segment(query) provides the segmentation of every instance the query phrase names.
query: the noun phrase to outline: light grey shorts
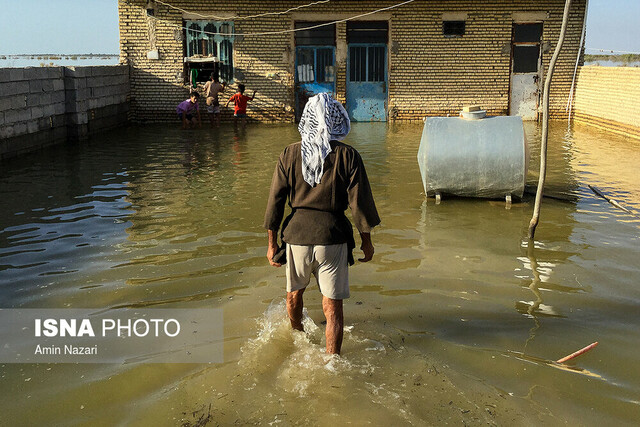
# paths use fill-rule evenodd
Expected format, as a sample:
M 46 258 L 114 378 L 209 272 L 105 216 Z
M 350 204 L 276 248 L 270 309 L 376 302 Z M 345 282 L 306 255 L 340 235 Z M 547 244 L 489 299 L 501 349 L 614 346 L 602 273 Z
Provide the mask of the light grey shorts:
M 348 267 L 348 252 L 347 243 L 334 245 L 287 245 L 287 261 L 286 265 L 287 293 L 308 287 L 312 273 L 316 278 L 320 292 L 326 297 L 339 300 L 349 298 Z

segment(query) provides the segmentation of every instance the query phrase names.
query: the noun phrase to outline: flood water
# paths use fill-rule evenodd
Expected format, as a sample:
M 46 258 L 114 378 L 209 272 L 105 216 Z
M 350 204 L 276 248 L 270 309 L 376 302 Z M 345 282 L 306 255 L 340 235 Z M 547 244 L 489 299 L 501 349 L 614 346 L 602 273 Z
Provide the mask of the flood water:
M 110 65 L 117 65 L 119 61 L 119 54 L 111 55 L 107 54 L 103 55 L 94 55 L 90 54 L 82 55 L 77 55 L 59 54 L 57 55 L 0 55 L 0 68 L 17 68 L 45 66 L 87 66 Z
M 640 143 L 579 125 L 569 131 L 564 121 L 551 124 L 547 192 L 534 247 L 528 247 L 526 232 L 533 206 L 532 195 L 506 209 L 504 201 L 445 199 L 438 205 L 424 196 L 416 157 L 422 125 L 355 124 L 346 141 L 359 149 L 365 162 L 382 221 L 372 237 L 377 251 L 373 261 L 350 268 L 351 297 L 345 304 L 345 338 L 342 358 L 325 358 L 320 294 L 313 285 L 305 295 L 307 333 L 291 332 L 284 309 L 284 270 L 267 266 L 265 233 L 261 225 L 272 172 L 280 150 L 300 138 L 294 125 L 252 125 L 236 134 L 231 127 L 185 131 L 169 126 L 134 127 L 106 133 L 82 144 L 55 147 L 0 164 L 0 308 L 62 308 L 220 308 L 224 310 L 225 361 L 221 364 L 0 364 L 0 417 L 6 425 L 179 425 L 223 424 L 473 425 L 633 425 L 640 417 L 640 220 L 592 193 L 589 184 L 640 215 Z M 539 128 L 525 125 L 533 156 L 528 181 L 537 183 Z M 563 366 L 552 362 L 595 341 L 600 346 Z

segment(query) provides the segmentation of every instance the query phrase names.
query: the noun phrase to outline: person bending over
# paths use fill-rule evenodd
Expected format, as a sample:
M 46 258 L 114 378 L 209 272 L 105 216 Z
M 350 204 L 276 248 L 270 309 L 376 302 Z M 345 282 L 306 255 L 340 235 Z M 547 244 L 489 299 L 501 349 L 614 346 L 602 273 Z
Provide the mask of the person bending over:
M 197 92 L 193 92 L 190 94 L 190 98 L 180 103 L 177 107 L 176 111 L 182 123 L 182 128 L 186 129 L 190 127 L 195 127 L 195 125 L 201 126 L 201 119 L 198 102 L 199 95 Z

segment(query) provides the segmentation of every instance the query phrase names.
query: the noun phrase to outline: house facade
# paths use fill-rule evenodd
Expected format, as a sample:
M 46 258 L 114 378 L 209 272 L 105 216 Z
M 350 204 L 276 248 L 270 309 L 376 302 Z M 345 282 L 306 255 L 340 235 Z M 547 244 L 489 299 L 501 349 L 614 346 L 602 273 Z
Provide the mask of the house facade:
M 119 0 L 121 62 L 131 65 L 131 120 L 141 122 L 175 120 L 175 106 L 193 90 L 200 91 L 212 72 L 230 86 L 220 100 L 231 95 L 239 83 L 244 83 L 249 93 L 257 89 L 256 101 L 249 103 L 249 117 L 262 121 L 289 122 L 296 120 L 309 96 L 319 92 L 330 92 L 343 103 L 354 121 L 413 121 L 428 116 L 457 115 L 464 105 L 480 105 L 492 115 L 516 114 L 531 120 L 537 119 L 545 73 L 559 36 L 564 4 L 564 0 L 443 0 L 383 1 L 323 0 L 317 2 L 228 0 Z M 551 117 L 566 117 L 566 106 L 577 62 L 582 62 L 581 36 L 585 17 L 585 0 L 573 1 L 564 47 L 556 65 L 550 100 Z M 223 108 L 223 120 L 231 116 L 232 110 Z

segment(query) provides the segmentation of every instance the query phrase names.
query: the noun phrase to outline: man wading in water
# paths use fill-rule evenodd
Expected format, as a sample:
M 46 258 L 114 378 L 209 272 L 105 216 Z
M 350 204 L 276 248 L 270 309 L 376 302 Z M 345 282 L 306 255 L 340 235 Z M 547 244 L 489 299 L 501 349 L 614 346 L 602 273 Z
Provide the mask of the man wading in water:
M 364 255 L 359 261 L 368 262 L 373 258 L 374 250 L 370 234 L 371 229 L 380 223 L 363 162 L 357 150 L 340 142 L 350 131 L 350 121 L 342 105 L 327 94 L 320 94 L 310 98 L 306 105 L 299 125 L 302 141 L 286 147 L 280 156 L 274 172 L 265 217 L 264 225 L 268 232 L 268 245 L 267 258 L 272 266 L 280 267 L 283 263 L 273 259 L 278 251 L 277 234 L 284 215 L 285 204 L 288 197 L 292 212 L 282 223 L 282 239 L 286 246 L 287 308 L 292 328 L 302 331 L 303 293 L 314 274 L 322 295 L 322 305 L 326 321 L 326 353 L 340 354 L 343 336 L 343 299 L 349 298 L 348 265 L 354 264 L 352 252 L 355 246 L 351 224 L 343 212 L 350 206 L 355 224 L 360 233 Z

